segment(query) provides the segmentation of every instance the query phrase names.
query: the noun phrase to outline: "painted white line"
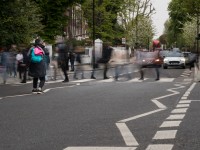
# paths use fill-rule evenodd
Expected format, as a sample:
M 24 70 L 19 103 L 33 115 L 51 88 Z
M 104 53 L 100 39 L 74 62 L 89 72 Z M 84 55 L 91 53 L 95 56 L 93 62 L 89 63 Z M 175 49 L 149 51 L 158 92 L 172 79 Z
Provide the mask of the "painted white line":
M 159 78 L 161 79 L 156 82 L 173 82 L 175 78 Z
M 180 99 L 185 100 L 188 98 L 183 96 L 183 97 Z
M 197 84 L 195 83 L 194 82 L 186 92 L 191 92 L 195 86 Z
M 177 114 L 175 115 L 171 115 L 167 118 L 165 119 L 170 120 L 174 120 L 183 119 L 185 116 L 185 114 Z
M 162 109 L 166 109 L 167 107 L 163 104 L 157 100 L 155 99 L 150 101 L 152 101 L 152 102 L 156 104 L 158 108 Z
M 93 79 L 81 79 L 83 80 L 78 80 L 70 81 L 76 83 L 81 83 L 91 81 L 95 80 Z
M 173 146 L 172 144 L 151 144 L 153 145 L 149 145 L 146 150 L 172 150 Z
M 171 114 L 172 113 L 186 113 L 188 108 L 179 108 L 172 110 Z
M 189 104 L 179 104 L 175 107 L 180 108 L 184 108 L 185 107 L 187 108 L 191 105 Z
M 144 78 L 144 80 L 139 80 L 139 78 L 136 78 L 132 79 L 126 82 L 142 82 L 148 79 L 149 78 Z
M 69 147 L 67 148 L 63 149 L 65 150 L 135 150 L 138 148 L 136 147 Z
M 153 138 L 154 139 L 174 139 L 176 135 L 177 131 L 178 130 L 164 130 L 162 131 L 157 131 L 157 132 Z
M 146 116 L 150 115 L 151 114 L 159 112 L 164 110 L 166 109 L 159 109 L 152 111 L 138 115 L 125 119 L 118 121 L 119 123 L 123 123 L 133 120 Z
M 160 127 L 160 128 L 167 127 L 178 127 L 180 125 L 181 121 L 164 121 Z
M 139 145 L 135 138 L 129 129 L 126 125 L 125 123 L 116 123 L 116 125 L 120 131 L 121 134 L 127 146 L 138 146 Z
M 186 104 L 184 103 L 189 104 L 191 103 L 191 100 L 181 100 L 180 99 L 179 104 Z
M 113 78 L 109 78 L 111 79 L 107 79 L 98 81 L 96 82 L 103 83 L 113 82 L 115 80 Z
M 194 79 L 184 79 L 184 82 L 189 82 L 193 80 Z

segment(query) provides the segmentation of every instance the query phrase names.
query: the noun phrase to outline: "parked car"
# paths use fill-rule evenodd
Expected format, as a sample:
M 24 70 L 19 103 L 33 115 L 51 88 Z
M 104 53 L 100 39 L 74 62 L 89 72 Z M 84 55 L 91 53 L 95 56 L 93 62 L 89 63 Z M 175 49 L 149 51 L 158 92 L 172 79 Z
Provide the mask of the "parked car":
M 170 66 L 175 67 L 180 67 L 185 69 L 186 64 L 186 60 L 183 54 L 184 53 L 174 51 L 170 51 L 166 56 L 164 59 L 163 66 L 164 69 L 166 69 Z
M 142 52 L 142 53 L 141 57 L 142 55 L 141 59 L 142 58 L 141 62 L 142 60 L 142 66 L 145 67 L 154 67 L 155 65 L 159 65 L 161 67 L 163 62 L 163 58 L 159 56 L 158 52 L 156 51 L 152 51 L 154 52 Z

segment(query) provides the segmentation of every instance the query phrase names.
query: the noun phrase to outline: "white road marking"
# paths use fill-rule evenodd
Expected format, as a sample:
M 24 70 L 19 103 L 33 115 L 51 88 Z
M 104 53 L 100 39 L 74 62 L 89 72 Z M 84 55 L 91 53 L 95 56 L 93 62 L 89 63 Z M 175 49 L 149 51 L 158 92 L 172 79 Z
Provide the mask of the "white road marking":
M 175 115 L 171 115 L 167 118 L 165 119 L 170 120 L 174 120 L 183 119 L 185 116 L 185 114 L 177 114 Z
M 151 144 L 153 145 L 149 145 L 146 150 L 172 150 L 173 146 L 172 144 Z
M 193 80 L 194 79 L 184 79 L 183 83 L 184 82 L 189 82 Z
M 182 100 L 186 100 L 187 98 L 188 97 L 183 97 L 185 96 L 181 97 Z
M 156 82 L 173 82 L 175 78 L 159 78 L 161 79 Z
M 136 78 L 132 79 L 126 82 L 142 82 L 148 79 L 149 78 L 144 78 L 144 80 L 139 80 L 139 78 Z
M 179 104 L 186 104 L 184 103 L 188 104 L 191 103 L 191 100 L 181 100 L 180 99 Z
M 63 149 L 65 150 L 135 150 L 138 148 L 136 147 L 69 147 L 67 148 Z
M 162 131 L 157 131 L 157 132 L 153 138 L 154 139 L 174 139 L 176 135 L 177 131 L 178 130 L 164 130 Z
M 81 79 L 83 80 L 78 80 L 70 81 L 76 83 L 81 83 L 91 81 L 95 80 L 93 79 Z
M 179 104 L 175 107 L 180 108 L 184 108 L 185 107 L 187 108 L 191 105 L 189 104 Z
M 158 108 L 162 109 L 166 109 L 167 107 L 156 99 L 150 100 L 153 102 L 157 105 Z
M 171 114 L 172 113 L 186 113 L 188 108 L 179 108 L 172 110 Z
M 160 128 L 167 127 L 178 127 L 180 125 L 181 121 L 164 121 L 160 127 Z
M 135 138 L 129 129 L 126 125 L 125 123 L 116 123 L 116 125 L 120 131 L 121 134 L 127 146 L 138 146 L 139 145 Z
M 138 115 L 125 119 L 118 121 L 119 123 L 123 123 L 137 119 L 142 117 L 147 116 L 154 113 L 158 113 L 157 112 L 165 110 L 166 109 L 159 109 L 155 110 L 145 113 Z

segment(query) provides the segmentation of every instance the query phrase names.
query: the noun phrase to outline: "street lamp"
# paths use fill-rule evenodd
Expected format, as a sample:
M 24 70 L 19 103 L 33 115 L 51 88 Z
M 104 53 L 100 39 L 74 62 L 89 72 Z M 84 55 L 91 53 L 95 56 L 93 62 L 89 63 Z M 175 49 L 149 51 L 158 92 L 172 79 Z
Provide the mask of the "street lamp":
M 95 0 L 93 0 L 93 5 L 92 9 L 93 17 L 93 68 L 95 65 Z

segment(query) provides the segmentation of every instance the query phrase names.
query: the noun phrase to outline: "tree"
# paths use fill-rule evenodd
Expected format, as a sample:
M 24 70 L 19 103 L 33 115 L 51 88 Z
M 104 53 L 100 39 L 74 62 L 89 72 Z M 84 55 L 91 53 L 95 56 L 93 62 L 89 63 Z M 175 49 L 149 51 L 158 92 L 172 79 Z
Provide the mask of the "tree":
M 68 25 L 70 16 L 69 17 L 66 13 L 68 8 L 69 9 L 73 4 L 77 3 L 81 3 L 85 1 L 83 0 L 57 0 L 53 1 L 45 0 L 34 0 L 39 6 L 41 8 L 42 18 L 41 23 L 44 25 L 43 32 L 40 33 L 40 36 L 49 43 L 54 43 L 56 36 L 61 35 L 59 36 L 63 36 L 64 28 Z
M 11 0 L 9 1 L 1 0 L 0 11 L 0 39 L 0 45 L 9 46 L 7 45 L 16 44 L 29 44 L 31 40 L 32 40 L 34 35 L 41 31 L 43 26 L 41 25 L 40 21 L 41 17 L 39 8 L 35 3 L 30 0 L 25 0 L 27 1 L 21 0 Z
M 95 15 L 94 19 L 95 25 L 95 38 L 99 38 L 103 40 L 104 41 L 113 41 L 113 39 L 118 38 L 123 35 L 120 34 L 123 32 L 123 31 L 117 23 L 117 13 L 119 12 L 120 6 L 122 2 L 121 0 L 108 0 L 110 1 L 104 0 L 95 0 Z M 92 38 L 93 34 L 93 13 L 92 0 L 86 0 L 84 4 L 83 2 L 82 8 L 84 13 L 84 16 L 88 24 L 88 29 L 90 38 Z
M 121 11 L 117 14 L 119 14 L 119 19 L 122 25 L 126 32 L 125 35 L 131 46 L 134 47 L 136 43 L 139 43 L 143 45 L 146 45 L 147 38 L 151 40 L 152 40 L 153 36 L 153 30 L 151 18 L 152 13 L 153 15 L 154 9 L 150 1 L 151 0 L 124 0 L 124 2 L 121 8 Z

